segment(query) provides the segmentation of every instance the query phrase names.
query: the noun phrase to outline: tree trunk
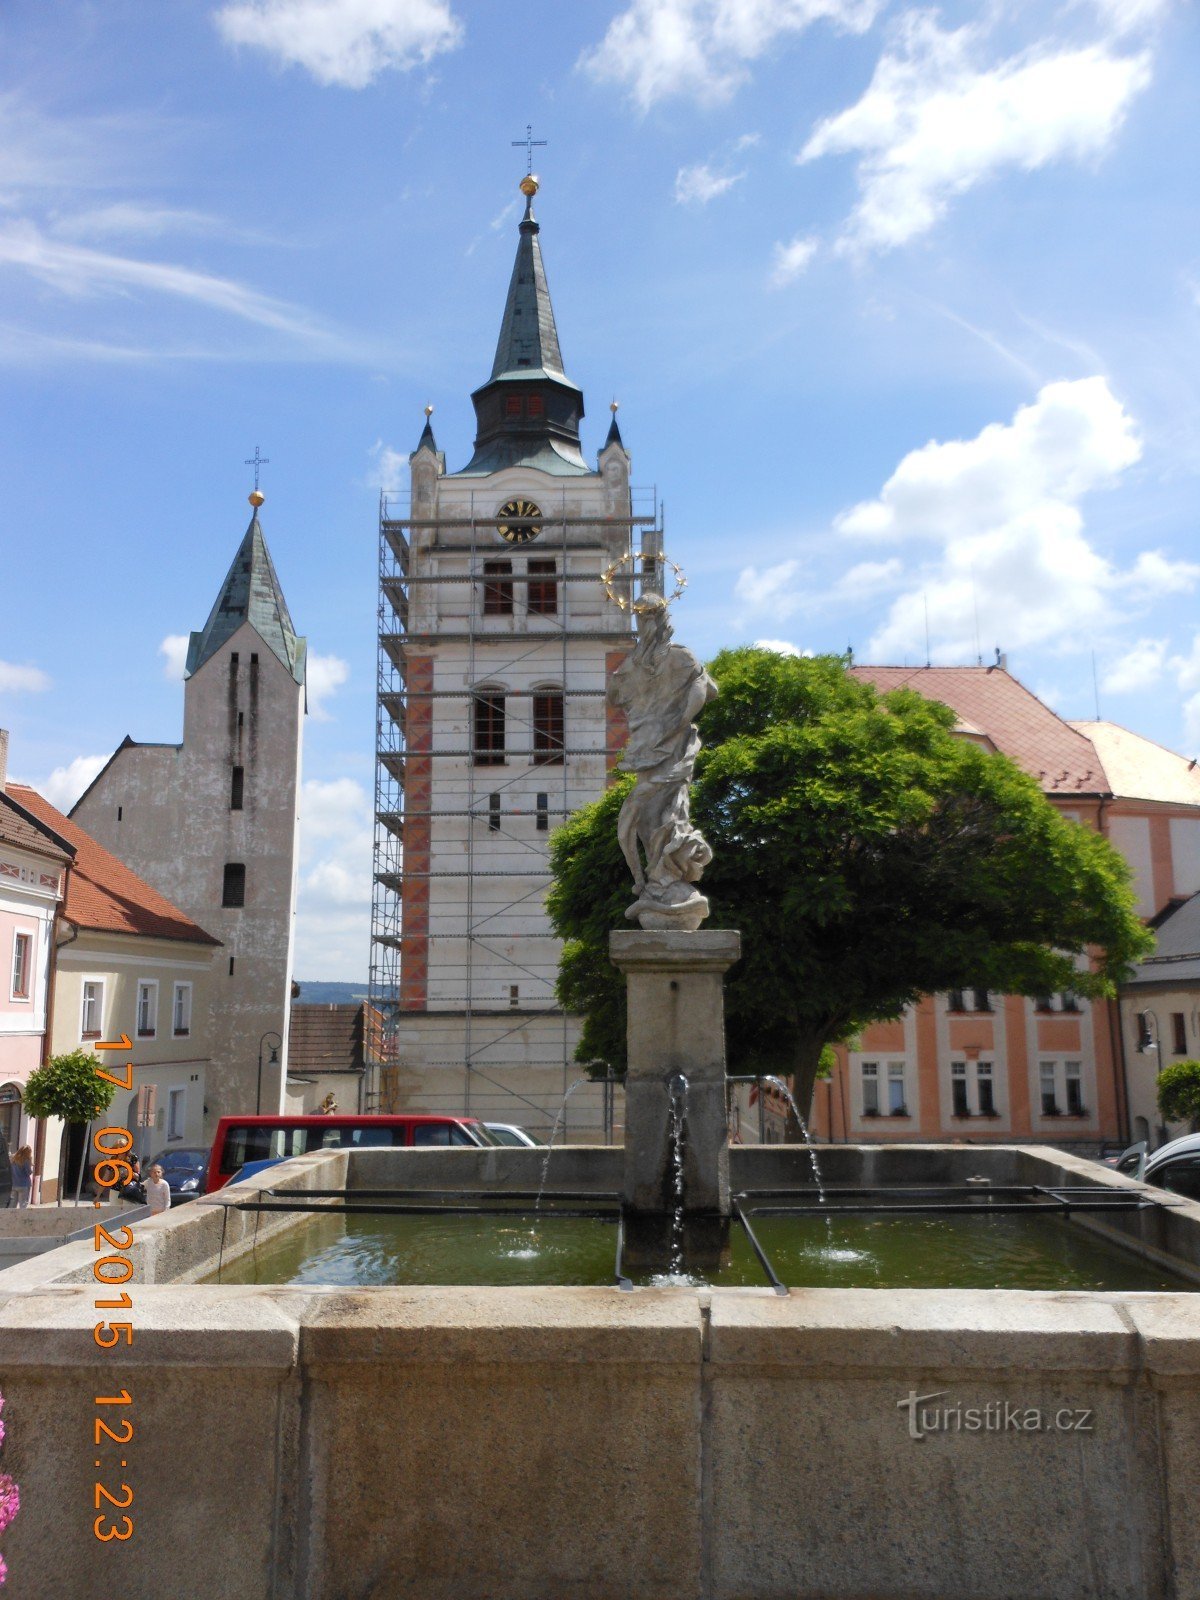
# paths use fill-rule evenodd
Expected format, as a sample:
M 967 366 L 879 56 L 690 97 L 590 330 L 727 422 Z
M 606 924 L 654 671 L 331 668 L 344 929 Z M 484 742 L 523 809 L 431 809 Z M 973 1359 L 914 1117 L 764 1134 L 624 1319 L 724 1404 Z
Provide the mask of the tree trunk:
M 792 1092 L 798 1109 L 807 1122 L 810 1116 L 813 1094 L 825 1040 L 823 1036 L 797 1035 L 791 1067 Z

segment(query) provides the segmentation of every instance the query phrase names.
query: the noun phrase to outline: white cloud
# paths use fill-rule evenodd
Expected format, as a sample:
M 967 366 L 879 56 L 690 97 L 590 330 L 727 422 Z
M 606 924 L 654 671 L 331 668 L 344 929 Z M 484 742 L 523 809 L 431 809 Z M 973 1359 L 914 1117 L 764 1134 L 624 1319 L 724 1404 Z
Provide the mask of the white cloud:
M 56 767 L 45 781 L 35 784 L 34 788 L 62 812 L 68 812 L 110 759 L 110 754 L 77 757 L 65 766 Z
M 138 288 L 195 302 L 259 325 L 314 342 L 330 340 L 302 310 L 262 294 L 234 281 L 168 263 L 141 261 L 47 238 L 31 221 L 16 221 L 0 226 L 0 264 L 22 269 L 66 294 L 81 295 Z
M 44 692 L 51 687 L 51 679 L 45 672 L 35 666 L 15 664 L 0 660 L 0 693 L 12 694 L 34 692 Z
M 306 780 L 301 793 L 300 854 L 301 858 L 296 925 L 296 970 L 324 979 L 361 979 L 367 966 L 372 876 L 372 805 L 365 788 L 352 778 L 341 778 L 330 781 Z
M 755 647 L 788 656 L 807 658 L 811 658 L 814 653 L 811 649 L 804 649 L 788 641 L 773 639 L 759 639 L 754 641 Z
M 368 86 L 384 69 L 407 70 L 427 63 L 439 54 L 456 48 L 463 38 L 463 29 L 446 0 L 242 0 L 222 6 L 214 18 L 226 42 L 260 48 L 284 65 L 297 65 L 307 70 L 318 83 L 356 89 Z
M 635 0 L 611 22 L 601 44 L 583 54 L 580 65 L 599 81 L 615 83 L 625 89 L 644 112 L 660 99 L 682 94 L 712 104 L 727 99 L 748 76 L 746 65 L 762 56 L 782 35 L 798 33 L 823 18 L 848 31 L 865 32 L 878 10 L 877 0 Z
M 181 680 L 184 675 L 187 653 L 190 640 L 187 634 L 174 635 L 165 636 L 158 648 L 160 654 L 164 658 L 163 673 L 166 678 L 172 681 Z
M 753 610 L 768 613 L 781 619 L 790 615 L 800 606 L 802 597 L 791 583 L 800 569 L 798 560 L 788 560 L 774 566 L 760 570 L 751 566 L 744 567 L 735 582 L 734 591 L 736 598 Z
M 705 205 L 726 192 L 744 177 L 744 173 L 719 174 L 703 163 L 680 168 L 676 175 L 674 195 L 676 203 Z
M 775 287 L 785 287 L 803 273 L 818 249 L 819 241 L 813 236 L 797 236 L 788 243 L 775 243 L 772 259 L 771 282 Z
M 904 564 L 896 557 L 881 562 L 865 562 L 857 564 L 844 574 L 837 584 L 837 593 L 845 598 L 861 601 L 895 587 L 901 578 Z
M 407 453 L 396 450 L 378 438 L 369 451 L 373 464 L 369 477 L 369 486 L 387 491 L 396 491 L 409 486 L 409 457 Z
M 349 668 L 345 661 L 334 655 L 308 654 L 306 673 L 307 701 L 309 714 L 317 721 L 331 721 L 331 715 L 325 704 L 349 678 Z
M 82 212 L 55 217 L 54 233 L 67 238 L 153 238 L 181 234 L 185 235 L 248 237 L 244 232 L 206 213 L 183 209 L 149 206 L 136 202 L 116 202 Z
M 1149 688 L 1159 681 L 1164 670 L 1168 642 L 1163 639 L 1140 639 L 1106 670 L 1101 681 L 1102 688 L 1108 692 L 1125 693 L 1141 691 Z
M 973 26 L 943 32 L 932 13 L 918 12 L 906 16 L 897 46 L 880 58 L 870 85 L 857 103 L 818 125 L 796 159 L 805 163 L 827 155 L 859 154 L 859 199 L 842 240 L 842 248 L 884 250 L 903 244 L 931 229 L 945 213 L 952 198 L 1009 167 L 1030 172 L 1060 159 L 1083 161 L 1102 156 L 1121 126 L 1131 102 L 1150 82 L 1149 54 L 1118 54 L 1106 43 L 1071 49 L 1036 48 L 991 65 L 979 65 L 982 34 Z
M 1141 446 L 1134 423 L 1101 377 L 1049 384 L 1008 423 L 987 425 L 974 439 L 930 443 L 907 454 L 875 500 L 855 506 L 836 519 L 835 528 L 845 539 L 865 538 L 907 547 L 903 589 L 868 646 L 875 660 L 895 660 L 924 651 L 926 606 L 937 660 L 972 659 L 976 649 L 976 614 L 982 647 L 1042 644 L 1071 649 L 1099 627 L 1112 627 L 1127 619 L 1132 609 L 1163 593 L 1196 586 L 1200 566 L 1146 551 L 1123 571 L 1087 541 L 1079 503 L 1089 494 L 1110 486 L 1141 457 Z

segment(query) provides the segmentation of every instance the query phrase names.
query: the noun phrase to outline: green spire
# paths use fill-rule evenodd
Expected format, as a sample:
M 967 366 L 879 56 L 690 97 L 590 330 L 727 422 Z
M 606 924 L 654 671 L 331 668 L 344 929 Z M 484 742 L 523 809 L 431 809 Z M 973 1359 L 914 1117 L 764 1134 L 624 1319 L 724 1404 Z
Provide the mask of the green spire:
M 247 621 L 300 685 L 305 682 L 306 640 L 296 634 L 258 518 L 256 507 L 243 539 L 203 629 L 190 635 L 185 677 L 193 676 Z

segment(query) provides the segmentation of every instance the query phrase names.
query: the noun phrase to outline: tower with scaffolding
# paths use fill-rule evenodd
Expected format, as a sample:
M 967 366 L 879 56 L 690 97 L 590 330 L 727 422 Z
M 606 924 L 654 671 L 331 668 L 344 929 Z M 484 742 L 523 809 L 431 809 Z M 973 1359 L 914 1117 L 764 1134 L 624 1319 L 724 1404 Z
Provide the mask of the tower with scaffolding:
M 624 718 L 605 701 L 608 681 L 633 645 L 630 615 L 619 603 L 637 583 L 656 584 L 662 549 L 661 520 L 655 491 L 635 491 L 615 411 L 594 471 L 580 452 L 583 393 L 565 374 L 533 210 L 537 179 L 522 181 L 526 204 L 492 373 L 472 396 L 477 422 L 474 454 L 463 470 L 448 473 L 429 416 L 410 462 L 410 493 L 382 496 L 379 533 L 379 642 L 371 999 L 383 1019 L 382 1063 L 372 1108 L 457 1111 L 547 1134 L 567 1088 L 582 1070 L 573 1059 L 580 1030 L 553 994 L 560 946 L 545 915 L 550 836 L 571 813 L 602 794 L 625 743 Z M 612 1123 L 612 1097 L 597 1085 L 572 1096 L 569 1127 L 574 1137 L 602 1137 Z M 603 575 L 619 563 L 620 576 L 606 588 Z

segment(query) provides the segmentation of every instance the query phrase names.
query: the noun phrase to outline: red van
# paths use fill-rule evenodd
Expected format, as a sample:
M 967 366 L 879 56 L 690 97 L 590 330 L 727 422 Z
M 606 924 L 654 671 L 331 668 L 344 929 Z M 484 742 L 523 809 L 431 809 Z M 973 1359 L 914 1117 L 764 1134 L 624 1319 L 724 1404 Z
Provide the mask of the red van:
M 476 1118 L 429 1115 L 346 1115 L 337 1114 L 224 1116 L 219 1120 L 208 1164 L 205 1192 L 210 1194 L 223 1187 L 248 1162 L 282 1160 L 311 1151 L 345 1147 L 392 1146 L 492 1146 L 495 1142 Z

